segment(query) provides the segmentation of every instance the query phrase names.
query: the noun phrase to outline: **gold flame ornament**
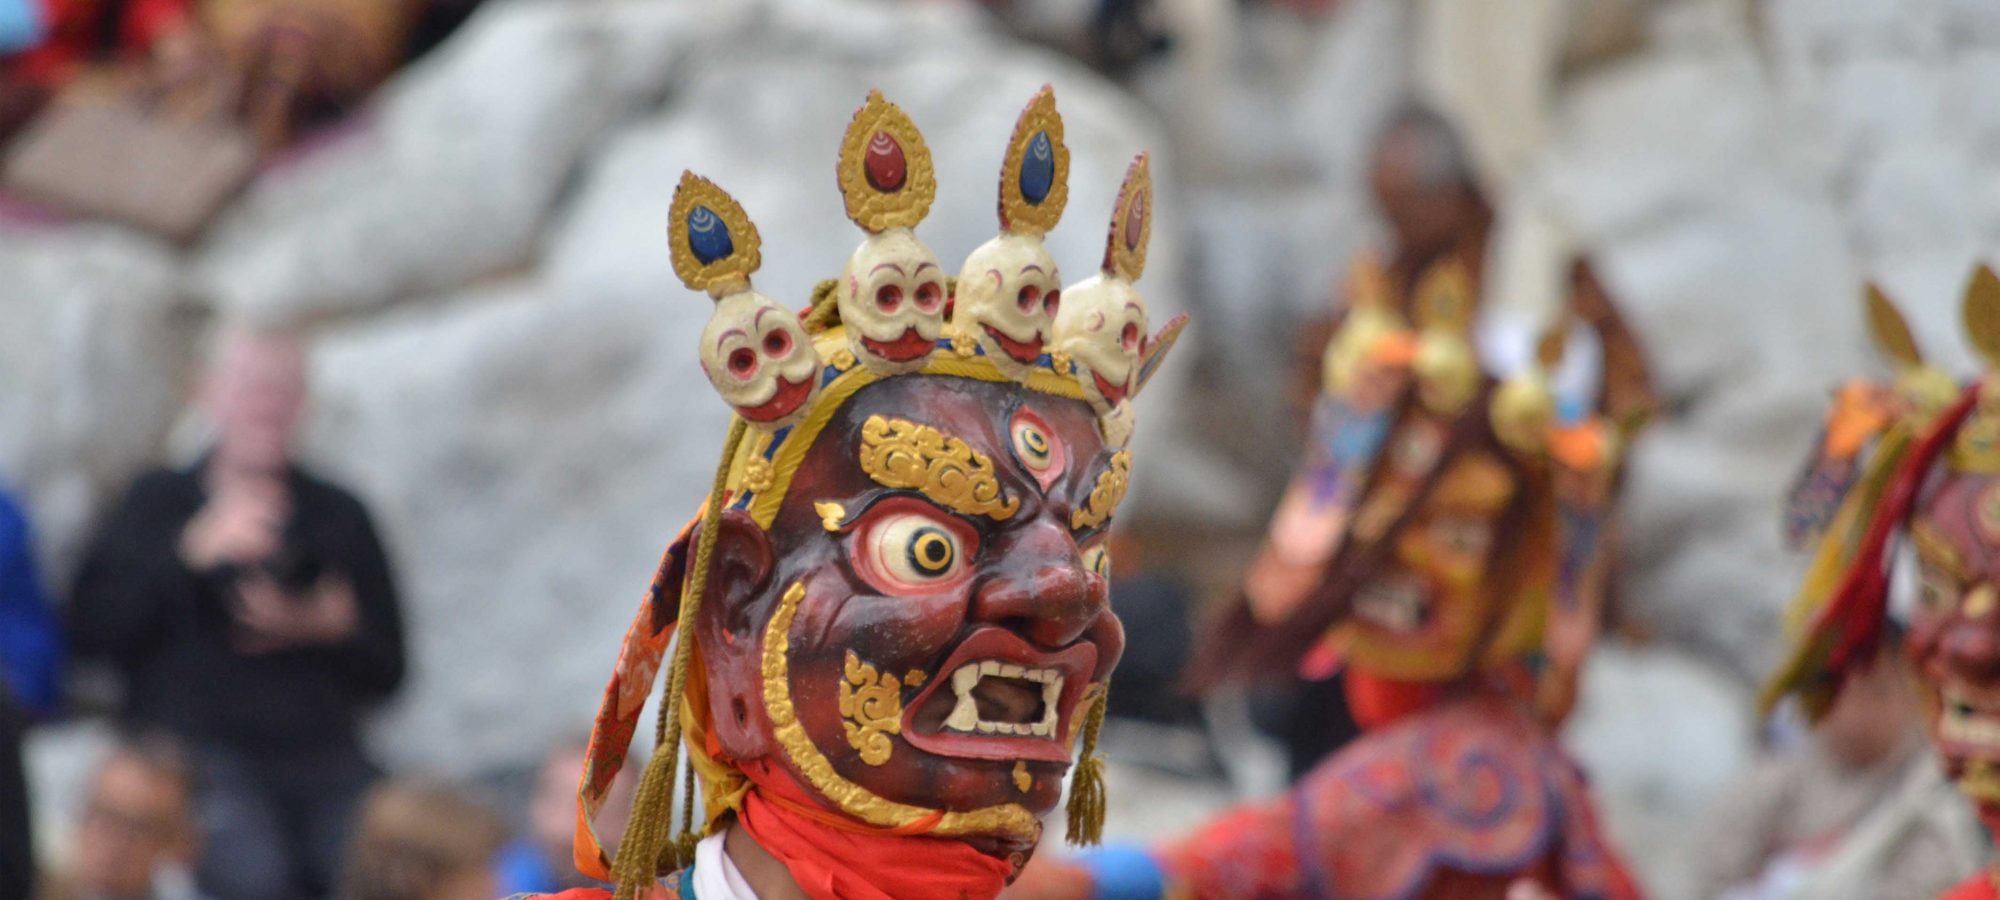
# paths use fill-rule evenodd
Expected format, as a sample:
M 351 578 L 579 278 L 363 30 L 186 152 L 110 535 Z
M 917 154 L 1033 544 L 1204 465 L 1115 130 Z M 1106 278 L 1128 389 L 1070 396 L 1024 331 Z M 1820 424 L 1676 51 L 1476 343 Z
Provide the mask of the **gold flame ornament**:
M 1052 88 L 1044 85 L 1021 115 L 1009 141 L 1001 172 L 999 204 L 1000 234 L 971 252 L 957 276 L 951 337 L 961 353 L 982 355 L 1008 377 L 1022 381 L 1042 362 L 1061 303 L 1061 280 L 1055 263 L 1043 244 L 1043 236 L 1057 224 L 1066 205 L 1069 156 Z
M 1992 374 L 2000 369 L 2000 279 L 1990 267 L 1981 265 L 1973 273 L 1965 291 L 1962 313 L 1967 336 L 1988 372 L 1979 394 L 1975 410 L 1959 431 L 1953 450 L 1953 465 L 1958 471 L 1982 474 L 2000 473 L 2000 381 Z
M 848 216 L 869 235 L 850 257 L 836 288 L 840 318 L 846 328 L 847 348 L 860 363 L 878 372 L 889 374 L 917 371 L 925 365 L 942 333 L 948 298 L 946 275 L 935 253 L 913 233 L 933 202 L 936 186 L 930 152 L 909 116 L 873 90 L 844 135 L 837 172 Z
M 1099 415 L 1101 430 L 1109 446 L 1124 447 L 1129 440 L 1134 420 L 1129 400 L 1137 383 L 1148 335 L 1145 303 L 1134 284 L 1143 272 L 1150 233 L 1153 195 L 1148 156 L 1142 152 L 1130 165 L 1112 214 L 1101 271 L 1064 291 L 1062 305 L 1054 323 L 1055 347 L 1068 360 L 1088 402 Z
M 670 208 L 669 238 L 671 258 L 677 274 L 689 288 L 709 293 L 717 305 L 701 335 L 700 362 L 712 385 L 746 422 L 763 430 L 775 430 L 799 422 L 819 388 L 820 357 L 794 312 L 751 288 L 750 277 L 761 263 L 759 233 L 736 201 L 711 181 L 684 171 Z
M 1918 423 L 1925 422 L 1949 405 L 1957 394 L 1957 383 L 1947 373 L 1926 362 L 1910 328 L 1902 313 L 1879 286 L 1869 282 L 1864 292 L 1869 333 L 1877 349 L 1891 360 L 1897 371 L 1896 390 L 1904 417 Z

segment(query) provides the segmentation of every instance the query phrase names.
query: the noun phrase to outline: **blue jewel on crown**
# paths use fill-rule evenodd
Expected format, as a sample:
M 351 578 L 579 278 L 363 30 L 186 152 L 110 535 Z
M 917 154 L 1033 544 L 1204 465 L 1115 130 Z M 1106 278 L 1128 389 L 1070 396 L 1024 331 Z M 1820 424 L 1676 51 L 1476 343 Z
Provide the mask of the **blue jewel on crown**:
M 707 265 L 728 257 L 734 252 L 733 242 L 726 224 L 710 209 L 704 206 L 696 206 L 688 214 L 688 239 L 690 248 L 701 263 Z
M 1052 143 L 1046 131 L 1038 131 L 1030 141 L 1019 175 L 1019 187 L 1024 200 L 1031 204 L 1039 204 L 1045 200 L 1053 184 L 1055 169 L 1054 155 Z

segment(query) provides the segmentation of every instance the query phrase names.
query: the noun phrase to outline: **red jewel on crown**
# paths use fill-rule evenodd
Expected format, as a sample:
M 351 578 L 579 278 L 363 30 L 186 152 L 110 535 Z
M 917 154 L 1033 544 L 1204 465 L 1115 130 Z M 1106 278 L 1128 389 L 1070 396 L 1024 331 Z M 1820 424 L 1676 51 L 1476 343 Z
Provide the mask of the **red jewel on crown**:
M 1146 198 L 1142 195 L 1134 199 L 1128 211 L 1123 230 L 1123 240 L 1127 250 L 1136 250 L 1141 240 L 1145 218 Z
M 878 131 L 869 142 L 864 165 L 866 176 L 870 185 L 877 190 L 890 194 L 899 190 L 904 186 L 907 173 L 907 165 L 904 151 L 898 142 L 885 131 Z

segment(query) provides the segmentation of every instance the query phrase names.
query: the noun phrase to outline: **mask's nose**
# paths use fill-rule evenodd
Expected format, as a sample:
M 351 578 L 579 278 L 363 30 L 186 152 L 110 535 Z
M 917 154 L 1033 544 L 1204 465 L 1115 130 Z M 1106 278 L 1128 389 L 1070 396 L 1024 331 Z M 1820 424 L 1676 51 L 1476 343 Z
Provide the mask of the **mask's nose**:
M 1044 648 L 1060 648 L 1076 641 L 1108 610 L 1108 591 L 1105 581 L 1084 569 L 1077 544 L 1067 529 L 1052 519 L 1045 518 L 1016 533 L 1004 546 L 992 548 L 1001 562 L 975 590 L 971 609 L 972 620 L 1013 629 Z

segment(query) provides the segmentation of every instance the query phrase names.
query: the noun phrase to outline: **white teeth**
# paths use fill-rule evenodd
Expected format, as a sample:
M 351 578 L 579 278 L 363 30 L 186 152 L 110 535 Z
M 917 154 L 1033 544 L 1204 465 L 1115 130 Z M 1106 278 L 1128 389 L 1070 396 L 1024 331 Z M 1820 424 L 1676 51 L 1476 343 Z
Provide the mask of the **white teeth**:
M 1942 698 L 1939 726 L 1939 738 L 1957 743 L 1984 745 L 2000 749 L 2000 717 L 1977 711 L 1955 691 L 1947 690 Z
M 1395 633 L 1412 633 L 1421 629 L 1425 605 L 1424 593 L 1418 585 L 1405 581 L 1394 581 L 1386 583 L 1372 583 L 1359 592 L 1355 600 L 1355 614 Z
M 972 731 L 978 723 L 976 704 L 970 693 L 961 692 L 953 711 L 945 723 L 947 728 L 960 731 Z M 959 679 L 954 678 L 954 687 Z
M 958 700 L 944 723 L 946 729 L 955 732 L 1052 738 L 1056 732 L 1059 718 L 1058 707 L 1065 681 L 1060 671 L 1050 668 L 1032 668 L 991 660 L 963 665 L 952 673 L 951 686 Z M 1041 684 L 1043 714 L 1039 721 L 1023 723 L 987 721 L 980 718 L 973 694 L 980 680 L 988 676 L 1006 678 Z

